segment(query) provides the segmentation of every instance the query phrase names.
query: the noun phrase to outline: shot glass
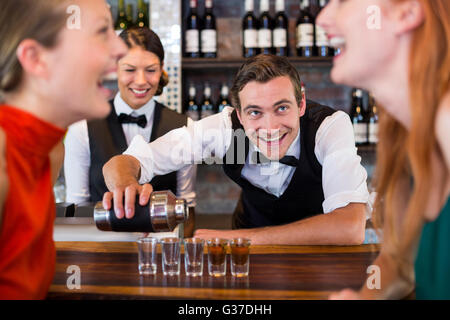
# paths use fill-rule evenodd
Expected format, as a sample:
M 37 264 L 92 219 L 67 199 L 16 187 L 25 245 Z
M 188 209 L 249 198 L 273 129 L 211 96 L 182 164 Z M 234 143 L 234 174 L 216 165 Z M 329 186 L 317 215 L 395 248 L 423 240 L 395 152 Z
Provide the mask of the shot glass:
M 156 238 L 152 238 L 148 237 L 149 238 L 141 238 L 137 240 L 138 250 L 138 269 L 140 275 L 152 275 L 156 274 L 157 270 L 157 244 L 158 242 Z
M 163 274 L 167 276 L 172 276 L 180 274 L 180 238 L 170 237 L 172 238 L 165 238 L 161 239 L 162 262 L 162 266 Z
M 230 241 L 231 253 L 231 270 L 232 276 L 237 277 L 244 277 L 248 276 L 249 272 L 249 255 L 250 239 L 242 238 L 237 238 Z
M 184 250 L 185 268 L 185 272 L 187 276 L 191 276 L 195 277 L 203 275 L 203 262 L 204 240 L 197 238 L 190 238 L 184 240 Z
M 208 272 L 210 276 L 217 277 L 226 276 L 226 248 L 228 244 L 228 240 L 224 239 L 216 238 L 207 240 L 208 254 Z

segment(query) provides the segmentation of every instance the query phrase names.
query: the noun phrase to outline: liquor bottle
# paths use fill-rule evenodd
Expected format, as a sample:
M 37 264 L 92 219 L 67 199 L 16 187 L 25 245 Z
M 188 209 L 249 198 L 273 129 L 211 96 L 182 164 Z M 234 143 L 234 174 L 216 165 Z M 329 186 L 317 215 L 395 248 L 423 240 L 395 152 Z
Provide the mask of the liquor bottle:
M 243 57 L 247 58 L 248 57 L 256 56 L 259 52 L 258 43 L 258 22 L 256 18 L 253 13 L 254 9 L 254 0 L 245 0 L 245 8 L 246 14 L 243 19 Z
M 126 15 L 127 22 L 128 26 L 128 28 L 130 28 L 134 26 L 134 17 L 133 4 L 129 3 L 131 4 L 127 4 Z
M 362 90 L 356 89 L 354 92 L 354 99 L 353 97 L 354 102 L 350 116 L 353 126 L 355 138 L 355 142 L 358 146 L 367 144 L 368 136 L 367 124 L 364 118 L 363 111 L 363 95 Z
M 303 57 L 312 57 L 314 54 L 314 19 L 311 12 L 310 0 L 302 0 L 300 3 L 300 15 L 297 21 L 297 55 Z
M 148 15 L 145 10 L 146 7 L 143 0 L 139 0 L 138 3 L 138 15 L 136 23 L 138 27 L 149 27 Z
M 214 114 L 214 106 L 211 101 L 211 89 L 210 85 L 206 82 L 204 90 L 204 95 L 201 110 L 201 119 L 203 119 Z
M 378 110 L 375 99 L 372 95 L 369 95 L 369 106 L 368 127 L 368 143 L 371 144 L 377 144 L 378 142 Z
M 260 8 L 261 14 L 259 20 L 258 40 L 258 44 L 260 49 L 260 53 L 265 54 L 271 54 L 273 45 L 272 40 L 273 21 L 269 14 L 269 0 L 260 0 Z
M 200 109 L 197 103 L 196 102 L 196 89 L 195 87 L 192 83 L 189 88 L 189 100 L 186 112 L 186 116 L 187 116 L 193 120 L 196 121 L 200 119 Z
M 126 17 L 125 2 L 124 0 L 119 0 L 118 13 L 115 26 L 115 30 L 117 34 L 119 34 L 128 27 L 128 22 Z
M 288 47 L 288 20 L 285 14 L 285 0 L 276 0 L 276 15 L 274 21 L 273 39 L 274 53 L 278 56 L 289 56 Z
M 186 22 L 185 43 L 185 56 L 188 57 L 196 58 L 200 57 L 200 21 L 199 17 L 197 13 L 197 0 L 190 0 L 190 12 Z
M 317 56 L 322 57 L 334 56 L 333 50 L 330 45 L 327 33 L 326 32 L 320 25 L 316 24 L 315 29 L 315 43 L 317 51 Z M 326 0 L 319 0 L 320 11 L 321 10 L 326 6 L 327 2 Z
M 221 96 L 220 102 L 218 106 L 218 110 L 217 110 L 219 113 L 222 112 L 225 107 L 231 106 L 231 104 L 228 99 L 229 91 L 229 89 L 227 85 L 225 84 L 223 84 L 221 89 L 220 98 Z
M 217 58 L 217 41 L 216 20 L 213 14 L 213 0 L 205 0 L 205 14 L 203 20 L 203 28 L 201 31 L 201 48 L 202 56 L 206 58 Z

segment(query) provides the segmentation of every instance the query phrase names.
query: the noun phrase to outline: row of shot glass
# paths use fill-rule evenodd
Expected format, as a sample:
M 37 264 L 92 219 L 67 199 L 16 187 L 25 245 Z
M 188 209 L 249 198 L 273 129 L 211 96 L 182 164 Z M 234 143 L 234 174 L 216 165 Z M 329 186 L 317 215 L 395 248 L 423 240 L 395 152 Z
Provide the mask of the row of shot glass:
M 161 250 L 162 273 L 166 276 L 176 276 L 180 274 L 181 257 L 180 252 L 181 243 L 184 243 L 184 252 L 185 272 L 187 276 L 198 277 L 203 276 L 204 258 L 204 252 L 205 240 L 198 238 L 192 238 L 182 239 L 173 237 L 160 239 L 148 237 L 137 239 L 138 251 L 138 267 L 140 275 L 155 275 L 157 272 L 157 246 L 160 242 Z M 235 277 L 246 277 L 249 273 L 249 254 L 250 240 L 245 238 L 237 238 L 229 240 L 218 238 L 213 238 L 206 241 L 208 257 L 208 275 L 215 277 L 221 277 L 226 275 L 227 269 L 227 247 L 230 246 L 231 252 L 231 274 Z

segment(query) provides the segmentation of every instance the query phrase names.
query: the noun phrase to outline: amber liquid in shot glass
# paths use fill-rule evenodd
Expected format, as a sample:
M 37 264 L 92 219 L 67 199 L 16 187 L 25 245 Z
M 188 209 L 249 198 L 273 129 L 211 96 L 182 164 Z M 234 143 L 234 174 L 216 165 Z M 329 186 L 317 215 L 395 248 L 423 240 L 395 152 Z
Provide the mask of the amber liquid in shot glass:
M 210 276 L 219 277 L 226 275 L 226 248 L 228 241 L 224 239 L 209 239 L 207 243 L 208 247 L 208 272 Z
M 248 276 L 249 272 L 249 257 L 250 249 L 249 251 L 250 243 L 250 239 L 239 238 L 231 240 L 230 244 L 231 248 L 231 272 L 233 276 L 238 277 L 244 277 Z

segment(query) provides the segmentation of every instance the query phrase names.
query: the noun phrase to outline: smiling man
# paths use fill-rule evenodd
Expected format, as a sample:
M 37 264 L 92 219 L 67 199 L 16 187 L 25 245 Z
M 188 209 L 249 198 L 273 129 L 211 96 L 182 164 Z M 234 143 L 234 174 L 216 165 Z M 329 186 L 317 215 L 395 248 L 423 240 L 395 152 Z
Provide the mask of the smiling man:
M 269 55 L 260 55 L 246 61 L 240 69 L 235 79 L 231 93 L 233 108 L 226 108 L 220 113 L 171 132 L 149 144 L 139 137 L 135 138 L 124 155 L 115 157 L 104 166 L 105 181 L 110 191 L 104 195 L 104 206 L 108 209 L 114 200 L 117 217 L 133 217 L 135 194 L 140 194 L 139 200 L 141 205 L 146 204 L 153 187 L 145 183 L 157 175 L 166 174 L 188 164 L 172 154 L 174 149 L 180 149 L 187 156 L 188 163 L 196 160 L 195 154 L 200 154 L 203 160 L 212 155 L 205 150 L 214 150 L 214 156 L 223 160 L 224 172 L 243 189 L 233 219 L 233 230 L 197 230 L 194 236 L 203 238 L 220 237 L 228 238 L 241 237 L 251 238 L 253 244 L 318 244 L 346 245 L 361 244 L 364 239 L 366 216 L 366 206 L 369 197 L 366 181 L 367 175 L 356 152 L 352 126 L 348 114 L 306 100 L 298 73 L 286 58 Z M 214 139 L 204 139 L 207 130 L 215 131 Z M 125 209 L 122 203 L 125 193 Z M 243 155 L 241 162 L 238 155 Z

